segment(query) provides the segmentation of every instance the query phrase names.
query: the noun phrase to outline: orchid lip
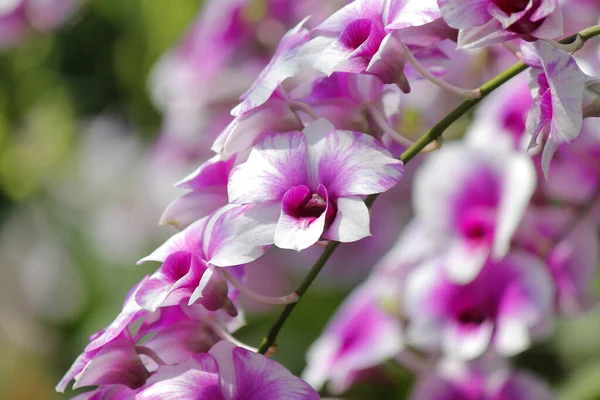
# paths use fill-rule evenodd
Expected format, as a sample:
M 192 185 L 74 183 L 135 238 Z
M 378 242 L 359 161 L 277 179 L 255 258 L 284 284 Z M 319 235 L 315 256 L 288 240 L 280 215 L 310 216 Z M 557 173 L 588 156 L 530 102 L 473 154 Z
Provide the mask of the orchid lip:
M 530 0 L 494 0 L 494 4 L 495 4 L 503 11 L 508 14 L 520 12 L 526 9 L 526 8 Z
M 329 221 L 333 215 L 333 209 L 331 201 L 325 199 L 325 194 L 314 193 L 311 189 L 304 185 L 299 185 L 292 188 L 288 191 L 288 195 L 284 198 L 283 205 L 284 212 L 294 218 L 305 222 L 309 224 L 321 216 L 325 212 L 327 213 L 326 217 Z

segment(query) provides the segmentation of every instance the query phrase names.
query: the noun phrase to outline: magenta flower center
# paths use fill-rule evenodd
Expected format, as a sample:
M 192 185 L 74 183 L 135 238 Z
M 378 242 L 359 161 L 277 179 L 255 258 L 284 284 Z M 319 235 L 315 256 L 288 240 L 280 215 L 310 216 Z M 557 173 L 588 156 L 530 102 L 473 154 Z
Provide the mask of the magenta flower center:
M 319 195 L 314 193 L 304 201 L 296 210 L 297 213 L 296 218 L 310 218 L 312 217 L 317 218 L 326 210 L 327 202 Z
M 458 322 L 464 325 L 476 325 L 474 326 L 480 325 L 488 319 L 488 315 L 484 311 L 477 309 L 465 309 L 458 313 L 457 318 Z
M 530 0 L 495 0 L 494 3 L 503 11 L 507 14 L 517 13 L 523 11 L 527 6 Z
M 334 216 L 334 206 L 330 200 L 329 205 L 324 197 L 325 193 L 321 194 L 312 192 L 310 188 L 304 185 L 298 185 L 288 190 L 283 199 L 282 205 L 284 213 L 298 220 L 304 220 L 310 223 L 320 217 L 327 210 L 326 223 L 331 221 Z
M 493 240 L 495 227 L 494 224 L 494 218 L 495 210 L 490 208 L 484 207 L 486 208 L 477 208 L 466 214 L 464 218 L 460 223 L 460 231 L 465 238 L 471 241 L 479 243 L 480 242 L 491 243 Z
M 524 35 L 522 38 L 526 40 L 535 40 L 529 35 L 540 27 L 540 25 L 544 22 L 545 18 L 541 18 L 535 21 L 531 20 L 532 15 L 537 11 L 541 4 L 541 0 L 531 0 L 531 5 L 530 9 L 521 16 L 518 21 L 515 22 L 507 28 L 507 30 L 518 34 Z M 530 0 L 495 0 L 494 3 L 508 15 L 515 13 L 523 12 L 529 4 Z
M 372 24 L 371 20 L 365 19 L 360 19 L 353 21 L 347 25 L 340 38 L 340 40 L 345 47 L 352 49 L 356 49 L 366 42 L 371 32 Z
M 503 119 L 503 127 L 512 134 L 515 139 L 519 140 L 525 131 L 526 127 L 526 114 L 521 110 L 513 109 L 506 114 Z

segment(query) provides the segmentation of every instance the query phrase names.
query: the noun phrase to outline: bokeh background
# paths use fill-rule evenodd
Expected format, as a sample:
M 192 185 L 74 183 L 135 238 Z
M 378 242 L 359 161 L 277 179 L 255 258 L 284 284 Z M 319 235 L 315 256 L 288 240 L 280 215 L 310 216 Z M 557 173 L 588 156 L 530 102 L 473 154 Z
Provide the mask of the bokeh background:
M 68 21 L 53 32 L 32 35 L 17 46 L 0 50 L 0 399 L 14 400 L 71 398 L 75 393 L 56 394 L 54 386 L 85 346 L 89 335 L 107 325 L 118 313 L 127 290 L 157 265 L 136 266 L 136 262 L 174 232 L 157 224 L 163 209 L 177 193 L 171 185 L 193 170 L 194 159 L 174 165 L 169 158 L 157 155 L 157 139 L 163 125 L 161 113 L 152 103 L 149 86 L 152 68 L 166 51 L 179 42 L 202 8 L 200 0 L 92 0 L 82 3 Z M 516 360 L 549 380 L 565 400 L 600 399 L 600 307 L 588 314 L 558 324 L 556 336 L 527 352 Z M 280 354 L 276 358 L 298 375 L 304 366 L 304 354 L 353 285 L 360 281 L 377 260 L 361 258 L 360 248 L 349 246 L 337 256 L 292 315 L 279 340 Z M 302 273 L 318 255 L 318 249 L 302 255 L 276 253 L 256 267 L 250 282 L 260 291 L 284 294 L 297 284 Z M 411 376 L 403 370 L 391 369 L 377 375 L 372 383 L 354 388 L 345 399 L 401 398 L 410 388 Z M 392 244 L 403 223 L 410 217 L 410 190 L 402 184 L 392 198 L 398 207 L 385 207 L 387 215 L 374 215 L 383 233 L 372 244 L 381 254 Z M 252 345 L 257 345 L 279 311 L 248 304 L 248 325 L 235 335 Z M 408 112 L 405 120 L 418 132 L 419 115 Z

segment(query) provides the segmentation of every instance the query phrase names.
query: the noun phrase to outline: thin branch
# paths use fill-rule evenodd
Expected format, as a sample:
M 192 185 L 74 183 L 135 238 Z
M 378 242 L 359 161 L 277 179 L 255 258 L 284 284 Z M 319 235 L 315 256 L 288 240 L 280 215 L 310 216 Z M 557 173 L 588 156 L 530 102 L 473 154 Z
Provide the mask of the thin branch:
M 147 356 L 154 361 L 157 365 L 161 366 L 162 365 L 166 365 L 166 362 L 152 349 L 148 347 L 140 345 L 136 346 L 135 345 L 135 349 L 138 354 Z
M 214 333 L 222 339 L 226 340 L 234 344 L 235 346 L 240 347 L 253 352 L 257 352 L 257 349 L 244 343 L 240 341 L 232 335 L 217 323 L 211 323 L 210 326 Z
M 558 42 L 554 40 L 546 39 L 548 40 L 544 40 L 551 45 L 556 48 L 567 52 L 572 53 L 582 48 L 585 43 L 581 35 L 576 35 L 575 40 L 569 43 L 563 44 L 565 43 Z
M 507 41 L 508 42 L 503 42 L 502 45 L 512 54 L 518 59 L 520 60 L 521 59 L 520 50 L 517 46 L 512 43 Z
M 248 298 L 261 303 L 275 305 L 284 305 L 297 302 L 299 298 L 298 294 L 294 293 L 279 297 L 274 297 L 263 295 L 259 293 L 253 291 L 247 287 L 241 282 L 229 271 L 225 268 L 222 268 L 221 271 L 223 275 L 231 285 L 238 289 L 241 293 L 245 294 Z
M 372 105 L 367 105 L 367 111 L 377 126 L 386 134 L 390 136 L 392 140 L 404 146 L 409 147 L 415 143 L 415 142 L 403 136 L 392 127 L 389 124 L 385 117 L 377 108 Z M 428 145 L 423 151 L 425 152 L 429 152 L 437 150 L 440 148 L 440 143 L 434 142 Z
M 296 291 L 300 299 L 316 278 L 321 270 L 340 243 L 338 242 L 330 242 L 325 248 L 323 252 L 306 276 Z M 271 328 L 259 346 L 258 353 L 265 354 L 274 343 L 281 329 L 297 304 L 299 303 L 297 302 L 285 306 L 280 315 Z
M 300 111 L 305 113 L 310 116 L 313 120 L 315 120 L 319 119 L 319 117 L 316 113 L 311 106 L 301 101 L 295 100 L 289 100 L 289 105 L 293 112 L 295 112 Z
M 401 43 L 406 58 L 416 71 L 420 73 L 425 78 L 441 88 L 457 95 L 469 98 L 480 98 L 482 94 L 479 89 L 466 89 L 458 87 L 447 82 L 446 81 L 435 76 L 424 67 L 420 63 L 405 44 Z

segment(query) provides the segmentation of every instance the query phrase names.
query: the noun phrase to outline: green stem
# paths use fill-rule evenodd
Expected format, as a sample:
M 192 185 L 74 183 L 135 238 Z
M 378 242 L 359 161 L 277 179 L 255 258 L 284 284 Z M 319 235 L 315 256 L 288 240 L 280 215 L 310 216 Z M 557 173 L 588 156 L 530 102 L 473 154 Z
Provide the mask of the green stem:
M 296 291 L 296 293 L 300 299 L 315 279 L 340 243 L 341 242 L 329 242 L 321 255 L 302 282 Z M 263 339 L 258 349 L 258 353 L 265 354 L 270 347 L 274 344 L 278 334 L 289 316 L 299 301 L 298 302 L 289 304 L 285 306 L 278 318 L 272 326 L 267 334 Z
M 479 87 L 482 97 L 477 99 L 468 99 L 464 101 L 427 132 L 413 145 L 400 156 L 400 160 L 406 164 L 422 151 L 428 144 L 440 138 L 443 133 L 447 128 L 477 105 L 481 100 L 505 83 L 527 69 L 527 65 L 520 61 L 497 76 Z M 259 346 L 258 353 L 265 354 L 273 346 L 280 331 L 293 310 L 329 259 L 340 243 L 331 241 L 325 248 L 323 252 L 306 276 L 296 291 L 299 298 L 298 302 L 286 305 L 277 319 Z M 600 24 L 585 29 L 560 41 L 561 43 L 566 44 L 573 42 L 579 34 L 584 42 L 600 34 Z M 365 201 L 368 207 L 372 206 L 378 195 L 370 195 Z

